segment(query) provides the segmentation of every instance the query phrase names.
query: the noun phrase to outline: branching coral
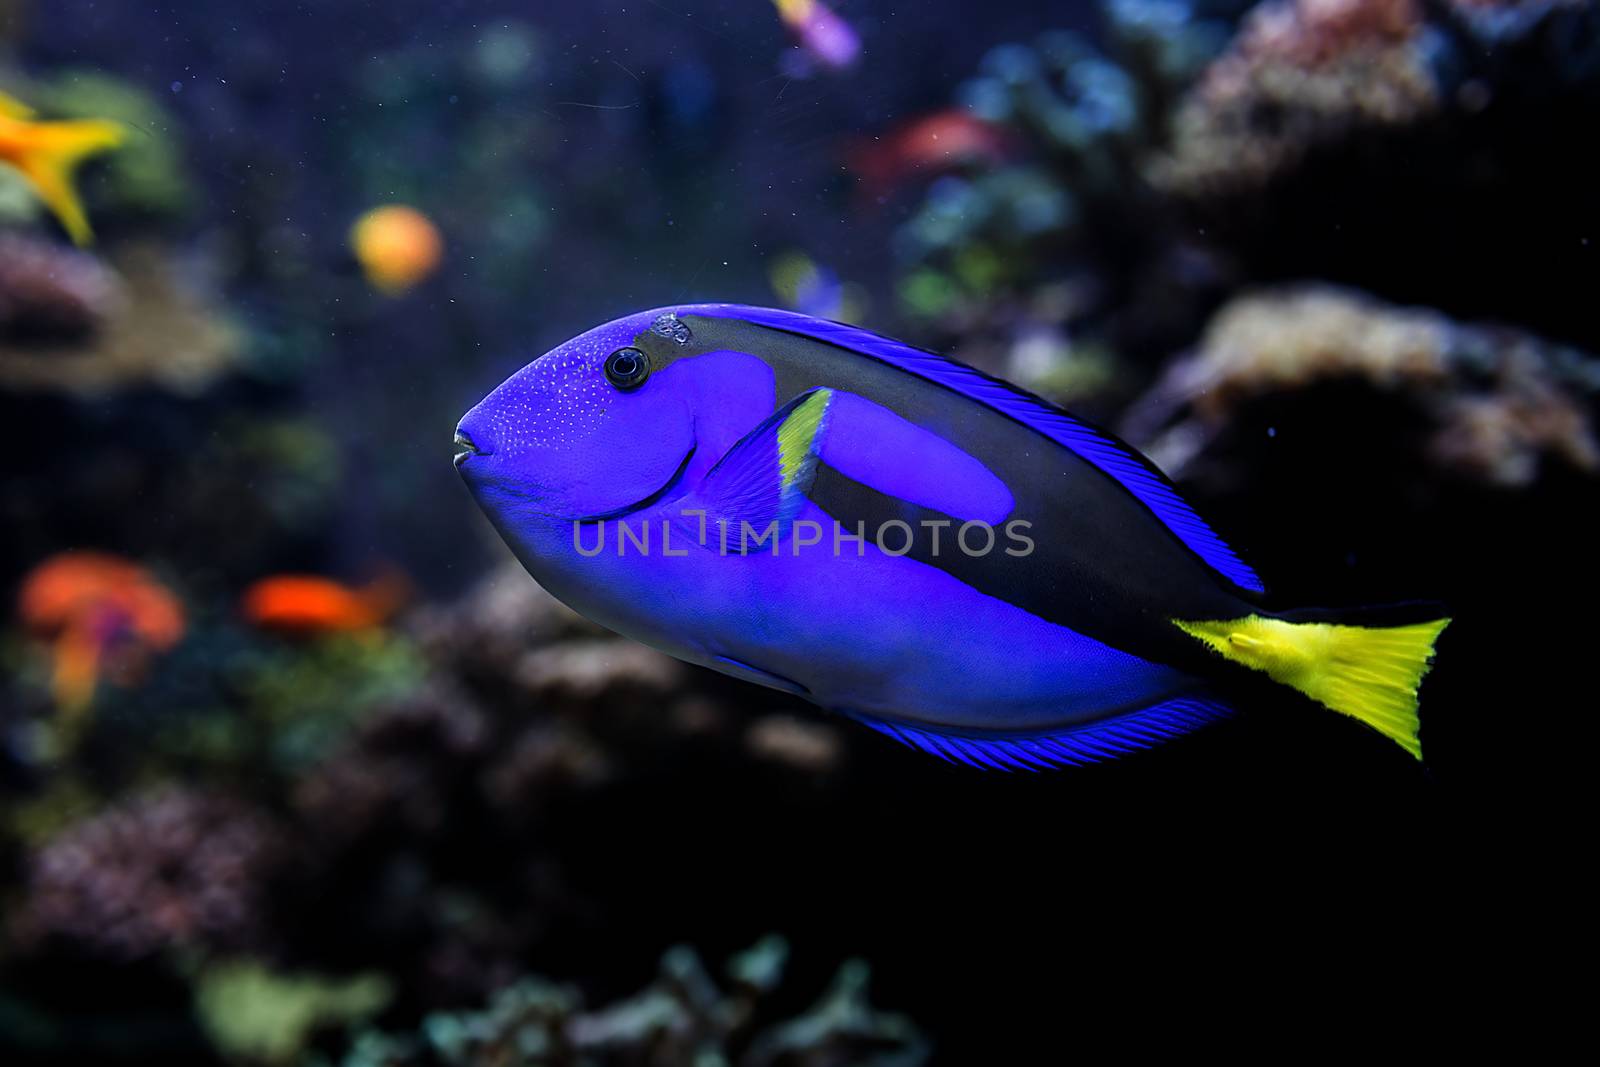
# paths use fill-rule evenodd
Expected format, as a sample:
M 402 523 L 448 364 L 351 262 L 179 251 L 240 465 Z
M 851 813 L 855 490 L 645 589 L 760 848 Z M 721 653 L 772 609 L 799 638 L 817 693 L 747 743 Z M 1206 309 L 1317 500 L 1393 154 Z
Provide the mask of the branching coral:
M 846 963 L 823 998 L 803 1015 L 759 1028 L 770 998 L 782 982 L 788 950 L 783 940 L 769 937 L 728 962 L 726 988 L 718 986 L 689 947 L 674 948 L 664 956 L 655 983 L 631 997 L 600 1008 L 586 1010 L 578 990 L 531 977 L 501 990 L 483 1011 L 429 1015 L 418 1034 L 409 1036 L 372 1032 L 362 1035 L 345 1061 L 345 1067 L 496 1067 L 516 1063 L 665 1067 L 693 1063 L 773 1067 L 823 1067 L 847 1062 L 862 1067 L 915 1067 L 927 1059 L 929 1045 L 909 1020 L 874 1009 L 866 996 L 867 968 L 857 960 Z

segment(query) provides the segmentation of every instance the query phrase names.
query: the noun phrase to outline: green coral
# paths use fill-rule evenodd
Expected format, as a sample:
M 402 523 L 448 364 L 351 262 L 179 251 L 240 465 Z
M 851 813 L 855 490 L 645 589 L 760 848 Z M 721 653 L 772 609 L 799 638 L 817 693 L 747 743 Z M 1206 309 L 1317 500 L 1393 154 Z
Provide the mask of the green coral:
M 745 1061 L 753 1065 L 803 1061 L 807 1054 L 830 1049 L 838 1058 L 828 1057 L 822 1062 L 846 1062 L 862 1067 L 919 1067 L 931 1050 L 909 1018 L 880 1012 L 871 1006 L 867 993 L 870 970 L 864 960 L 852 959 L 842 965 L 828 990 L 809 1011 L 761 1035 L 752 1046 Z
M 90 202 L 91 216 L 112 215 L 162 219 L 181 215 L 194 196 L 182 164 L 182 137 L 178 121 L 149 93 L 121 79 L 96 71 L 68 71 L 35 85 L 28 100 L 48 117 L 113 119 L 128 128 L 129 134 L 122 146 L 99 162 L 100 178 L 84 185 L 84 195 Z
M 144 743 L 163 763 L 220 774 L 262 773 L 294 775 L 317 763 L 377 706 L 405 698 L 420 688 L 428 669 L 420 651 L 405 637 L 381 630 L 298 641 L 264 638 L 230 625 L 214 624 L 200 629 L 138 694 L 124 697 L 125 706 L 138 699 L 140 707 L 124 709 L 122 719 L 158 723 Z
M 678 945 L 663 956 L 656 981 L 635 995 L 603 1007 L 586 1010 L 576 989 L 531 976 L 501 990 L 482 1011 L 433 1013 L 414 1035 L 363 1032 L 353 1041 L 342 1067 L 409 1067 L 435 1063 L 456 1067 L 509 1067 L 514 1064 L 577 1065 L 629 1064 L 710 1067 L 785 1065 L 807 1067 L 846 1063 L 861 1067 L 917 1067 L 929 1057 L 930 1046 L 908 1019 L 876 1010 L 867 999 L 868 967 L 858 959 L 847 962 L 816 1006 L 801 1015 L 757 1031 L 757 1018 L 783 978 L 789 947 L 781 937 L 769 936 L 728 962 L 726 990 L 712 978 L 693 949 Z
M 416 647 L 406 638 L 380 630 L 367 633 L 331 636 L 304 647 L 295 646 L 272 650 L 253 657 L 240 680 L 247 714 L 269 728 L 274 763 L 289 770 L 308 768 L 373 707 L 415 693 L 426 677 L 426 665 Z
M 370 973 L 343 979 L 330 979 L 314 975 L 278 974 L 255 962 L 236 962 L 209 966 L 197 979 L 195 995 L 198 1018 L 218 1049 L 232 1059 L 268 1064 L 289 1064 L 301 1053 L 310 1037 L 317 1029 L 356 1023 L 383 1009 L 393 994 L 388 980 Z

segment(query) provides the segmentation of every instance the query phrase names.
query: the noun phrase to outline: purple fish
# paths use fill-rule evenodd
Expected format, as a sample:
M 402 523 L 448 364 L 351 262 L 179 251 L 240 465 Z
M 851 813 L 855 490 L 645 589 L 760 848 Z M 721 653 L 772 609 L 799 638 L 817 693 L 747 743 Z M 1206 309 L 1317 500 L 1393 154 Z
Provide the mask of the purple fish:
M 819 0 L 773 0 L 779 15 L 805 54 L 822 66 L 840 71 L 853 65 L 860 55 L 860 39 L 848 23 Z

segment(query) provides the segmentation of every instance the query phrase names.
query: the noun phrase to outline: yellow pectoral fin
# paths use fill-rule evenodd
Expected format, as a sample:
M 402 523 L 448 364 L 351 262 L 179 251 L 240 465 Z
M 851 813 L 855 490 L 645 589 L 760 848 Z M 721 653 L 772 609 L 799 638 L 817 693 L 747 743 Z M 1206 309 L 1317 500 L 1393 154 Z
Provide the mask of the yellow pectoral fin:
M 15 159 L 14 164 L 30 183 L 39 197 L 56 216 L 76 244 L 84 245 L 93 238 L 82 204 L 72 184 L 72 175 L 77 166 L 87 157 L 121 145 L 124 135 L 121 125 L 105 120 L 82 120 L 39 124 L 30 128 L 28 143 Z
M 792 486 L 808 461 L 814 459 L 820 430 L 833 395 L 829 388 L 817 388 L 810 393 L 790 414 L 779 427 L 777 435 L 779 448 L 781 485 L 785 490 Z
M 1420 760 L 1421 756 L 1417 702 L 1418 687 L 1431 662 L 1435 642 L 1450 620 L 1442 619 L 1395 627 L 1372 627 L 1326 623 L 1299 623 L 1256 615 L 1230 620 L 1174 621 L 1175 625 L 1225 658 L 1268 675 L 1332 709 L 1361 720 L 1392 739 Z

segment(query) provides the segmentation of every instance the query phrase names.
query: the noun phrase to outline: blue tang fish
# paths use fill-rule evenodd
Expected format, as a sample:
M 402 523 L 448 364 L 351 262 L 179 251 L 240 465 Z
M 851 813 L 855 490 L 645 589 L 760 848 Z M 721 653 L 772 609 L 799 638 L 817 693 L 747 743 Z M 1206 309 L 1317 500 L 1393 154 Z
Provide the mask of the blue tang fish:
M 601 624 L 681 659 L 801 696 L 923 751 L 980 768 L 1031 769 L 1104 760 L 1196 729 L 1265 694 L 1277 704 L 1319 704 L 1367 723 L 1421 759 L 1416 692 L 1447 618 L 1383 618 L 1269 608 L 1260 579 L 1148 462 L 1122 442 L 1020 389 L 951 360 L 860 329 L 787 311 L 705 303 L 644 312 L 613 321 L 570 340 L 519 370 L 461 419 L 455 461 L 471 492 L 532 575 L 557 597 Z

